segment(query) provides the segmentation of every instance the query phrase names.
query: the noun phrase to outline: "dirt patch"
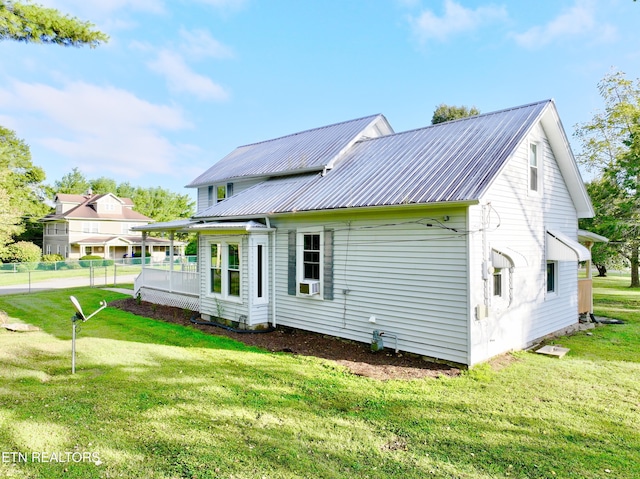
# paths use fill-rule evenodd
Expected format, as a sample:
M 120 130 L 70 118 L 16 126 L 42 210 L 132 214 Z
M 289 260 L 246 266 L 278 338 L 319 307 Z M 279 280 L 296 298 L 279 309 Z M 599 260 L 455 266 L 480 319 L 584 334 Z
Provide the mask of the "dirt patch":
M 146 302 L 137 303 L 133 298 L 112 301 L 109 305 L 138 315 L 196 328 L 209 334 L 228 337 L 248 345 L 255 346 L 274 352 L 282 352 L 306 356 L 313 356 L 333 361 L 347 368 L 354 374 L 381 380 L 398 379 L 418 379 L 426 377 L 455 376 L 460 375 L 460 369 L 449 365 L 428 361 L 417 355 L 406 353 L 395 354 L 393 350 L 386 350 L 375 353 L 370 351 L 370 345 L 292 328 L 279 327 L 273 332 L 256 334 L 238 333 L 214 326 L 193 324 L 190 320 L 191 313 L 179 308 L 158 305 Z

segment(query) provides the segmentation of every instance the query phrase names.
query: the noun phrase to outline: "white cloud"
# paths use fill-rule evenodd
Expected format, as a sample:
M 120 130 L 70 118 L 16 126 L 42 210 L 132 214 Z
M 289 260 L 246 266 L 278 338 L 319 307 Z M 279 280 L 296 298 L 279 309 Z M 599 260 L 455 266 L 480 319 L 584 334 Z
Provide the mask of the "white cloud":
M 210 35 L 208 31 L 204 30 L 198 30 L 188 31 L 182 28 L 179 33 L 183 40 L 180 48 L 185 54 L 191 58 L 230 58 L 234 56 L 232 49 L 221 43 Z
M 168 50 L 161 50 L 156 59 L 147 64 L 154 71 L 162 75 L 166 78 L 170 89 L 177 92 L 184 92 L 192 94 L 203 100 L 210 100 L 223 101 L 228 99 L 229 95 L 223 87 L 217 84 L 207 77 L 194 72 L 184 61 L 181 55 Z
M 599 24 L 596 19 L 595 6 L 593 0 L 576 0 L 575 4 L 561 13 L 545 25 L 533 27 L 525 32 L 512 35 L 518 45 L 531 49 L 545 46 L 563 38 L 589 35 L 592 41 L 612 41 L 616 36 L 616 28 L 608 24 Z
M 504 6 L 497 6 L 493 5 L 481 6 L 475 9 L 466 8 L 453 0 L 445 0 L 444 5 L 444 14 L 440 17 L 430 10 L 425 10 L 417 18 L 410 18 L 410 22 L 417 37 L 423 42 L 433 39 L 440 41 L 445 41 L 455 35 L 476 30 L 484 25 L 507 20 L 508 16 L 507 12 Z
M 19 124 L 25 125 L 31 143 L 37 143 L 82 167 L 83 171 L 105 174 L 114 173 L 129 178 L 134 178 L 150 172 L 167 174 L 172 172 L 173 165 L 182 149 L 176 146 L 163 133 L 192 127 L 180 110 L 170 106 L 154 104 L 141 99 L 127 91 L 111 87 L 102 87 L 82 82 L 70 82 L 61 89 L 42 84 L 13 81 L 6 89 L 0 89 L 0 106 L 6 111 L 11 111 Z

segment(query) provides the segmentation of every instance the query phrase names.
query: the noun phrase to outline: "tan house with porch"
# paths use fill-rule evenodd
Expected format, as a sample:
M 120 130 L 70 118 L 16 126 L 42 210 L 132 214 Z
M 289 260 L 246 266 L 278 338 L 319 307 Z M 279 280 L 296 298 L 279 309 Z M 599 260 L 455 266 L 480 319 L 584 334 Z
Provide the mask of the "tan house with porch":
M 134 205 L 131 199 L 118 197 L 110 193 L 97 195 L 91 194 L 80 195 L 59 193 L 55 197 L 55 212 L 40 219 L 44 223 L 43 240 L 43 254 L 58 254 L 69 259 L 77 259 L 87 255 L 95 255 L 110 259 L 128 258 L 141 255 L 143 246 L 141 233 L 130 229 L 152 223 L 152 219 L 134 210 Z M 169 248 L 169 240 L 162 238 L 148 237 L 143 248 L 156 260 L 164 259 Z M 178 252 L 184 244 L 178 243 Z

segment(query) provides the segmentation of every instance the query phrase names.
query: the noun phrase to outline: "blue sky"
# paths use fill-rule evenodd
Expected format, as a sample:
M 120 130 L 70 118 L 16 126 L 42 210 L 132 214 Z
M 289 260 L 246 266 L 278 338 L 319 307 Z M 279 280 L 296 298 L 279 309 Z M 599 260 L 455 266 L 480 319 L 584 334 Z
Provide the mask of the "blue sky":
M 112 37 L 109 43 L 94 49 L 21 44 L 0 41 L 0 124 L 12 129 L 31 146 L 34 163 L 44 168 L 50 184 L 78 166 L 89 178 L 104 176 L 142 186 L 161 186 L 186 194 L 182 187 L 237 146 L 299 131 L 382 112 L 397 132 L 429 125 L 434 108 L 441 103 L 473 106 L 488 112 L 554 97 L 569 138 L 576 123 L 588 121 L 601 105 L 596 83 L 612 69 L 624 71 L 630 79 L 640 78 L 640 3 L 629 0 L 539 0 L 535 2 L 460 0 L 38 0 L 42 4 L 92 22 Z

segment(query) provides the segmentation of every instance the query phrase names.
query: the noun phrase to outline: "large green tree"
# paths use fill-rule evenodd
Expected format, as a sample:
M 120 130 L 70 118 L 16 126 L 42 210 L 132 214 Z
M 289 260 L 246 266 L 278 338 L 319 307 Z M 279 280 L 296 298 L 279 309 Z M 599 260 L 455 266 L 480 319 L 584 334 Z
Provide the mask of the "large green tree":
M 108 41 L 107 35 L 95 29 L 93 24 L 62 13 L 55 9 L 45 7 L 26 1 L 0 0 L 0 40 L 8 39 L 25 42 L 56 44 L 66 46 L 78 46 L 87 45 L 93 48 L 100 44 Z
M 53 187 L 54 193 L 71 194 L 84 194 L 89 190 L 91 186 L 89 181 L 83 173 L 76 167 L 74 167 L 71 172 L 64 175 L 60 180 L 56 180 Z
M 640 179 L 640 80 L 632 81 L 627 79 L 622 71 L 607 74 L 599 83 L 598 88 L 604 102 L 604 109 L 594 114 L 591 121 L 577 125 L 576 136 L 581 142 L 582 149 L 577 159 L 589 169 L 599 175 L 591 192 L 597 215 L 591 222 L 582 222 L 595 228 L 596 232 L 609 237 L 613 244 L 619 245 L 620 252 L 631 262 L 631 287 L 640 287 L 639 267 L 640 237 L 640 191 L 637 186 Z
M 480 111 L 476 107 L 458 106 L 449 105 L 442 103 L 437 106 L 433 114 L 431 122 L 432 124 L 436 124 L 471 116 L 479 115 Z
M 13 237 L 26 233 L 33 233 L 37 237 L 38 224 L 37 220 L 49 212 L 50 208 L 46 203 L 48 192 L 43 184 L 45 174 L 43 169 L 33 164 L 29 147 L 23 140 L 17 137 L 14 131 L 0 126 L 0 189 L 8 193 L 8 210 L 21 219 L 18 223 L 9 222 L 15 226 L 10 229 Z M 0 244 L 3 246 L 10 242 L 10 238 L 0 238 Z M 32 234 L 27 234 L 19 239 L 27 239 Z M 41 241 L 41 229 L 39 235 Z

